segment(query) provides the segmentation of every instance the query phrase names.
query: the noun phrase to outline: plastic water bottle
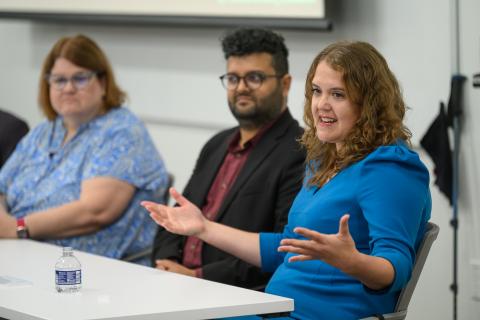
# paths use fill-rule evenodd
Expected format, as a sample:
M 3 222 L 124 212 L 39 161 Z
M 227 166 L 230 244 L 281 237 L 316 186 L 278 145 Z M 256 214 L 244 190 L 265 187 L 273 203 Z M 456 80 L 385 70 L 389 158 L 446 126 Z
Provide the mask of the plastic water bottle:
M 59 292 L 65 292 L 70 293 L 79 291 L 81 288 L 82 278 L 81 269 L 81 265 L 78 259 L 73 255 L 73 251 L 71 247 L 63 247 L 63 254 L 58 260 L 55 266 L 55 278 L 56 290 Z

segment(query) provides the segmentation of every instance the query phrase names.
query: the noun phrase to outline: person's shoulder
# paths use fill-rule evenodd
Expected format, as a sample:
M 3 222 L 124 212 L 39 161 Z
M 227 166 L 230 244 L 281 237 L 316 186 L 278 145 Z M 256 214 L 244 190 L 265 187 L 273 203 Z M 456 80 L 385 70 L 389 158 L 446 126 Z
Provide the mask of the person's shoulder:
M 287 135 L 301 136 L 302 135 L 304 130 L 300 125 L 298 121 L 292 116 L 288 108 L 282 113 L 282 114 L 279 119 L 277 119 L 275 123 L 272 127 L 273 131 L 286 132 Z
M 376 160 L 408 162 L 415 162 L 420 161 L 418 153 L 413 150 L 403 141 L 400 140 L 392 144 L 381 146 L 377 148 L 366 157 L 366 160 Z
M 305 130 L 299 125 L 298 121 L 291 116 L 289 112 L 288 113 L 282 117 L 284 117 L 284 121 L 281 128 L 274 133 L 276 139 L 280 142 L 279 149 L 283 152 L 287 151 L 292 154 L 290 156 L 295 156 L 303 161 L 306 155 L 306 149 L 301 145 L 300 140 Z
M 294 137 L 295 140 L 298 140 L 303 135 L 304 131 L 304 129 L 299 125 L 298 121 L 294 120 L 293 121 L 293 122 L 289 124 L 289 125 L 286 129 L 286 133 L 285 135 L 288 139 L 292 137 Z
M 230 127 L 232 128 L 225 129 L 220 131 L 216 133 L 207 141 L 205 145 L 215 144 L 220 143 L 226 139 L 229 139 L 238 129 L 238 127 Z
M 120 126 L 124 124 L 138 123 L 142 123 L 142 121 L 131 111 L 125 106 L 122 106 L 111 109 L 106 115 L 105 113 L 105 118 L 114 121 L 118 122 L 119 127 Z
M 110 110 L 104 115 L 95 121 L 98 125 L 98 126 L 103 128 L 110 133 L 126 131 L 129 132 L 139 131 L 144 131 L 146 128 L 144 123 L 131 111 L 126 107 L 122 106 Z
M 375 166 L 379 173 L 384 169 L 391 168 L 395 168 L 395 170 L 420 171 L 428 175 L 428 170 L 420 158 L 417 152 L 413 150 L 403 141 L 400 140 L 390 145 L 380 146 L 371 153 L 362 161 L 363 167 L 368 167 Z
M 140 145 L 148 141 L 148 132 L 145 126 L 138 117 L 137 117 L 129 110 L 123 106 L 121 106 L 110 110 L 106 113 L 92 120 L 88 125 L 89 136 L 92 138 L 91 144 L 102 145 L 105 143 L 114 143 L 118 145 L 125 144 L 138 144 Z
M 13 131 L 26 133 L 29 129 L 27 122 L 20 118 L 8 112 L 0 110 L 0 127 L 4 133 L 5 132 Z
M 16 116 L 11 113 L 1 110 L 0 111 L 0 121 L 7 123 L 22 123 L 26 124 L 26 122 L 22 119 Z
M 46 141 L 50 138 L 52 131 L 53 124 L 55 121 L 44 120 L 29 131 L 25 133 L 25 135 L 20 142 L 24 148 L 28 149 L 31 148 L 37 148 L 38 145 Z
M 364 191 L 359 194 L 367 195 L 368 194 L 378 197 L 386 197 L 388 194 L 396 199 L 405 199 L 401 201 L 410 201 L 414 203 L 415 199 L 423 203 L 429 198 L 429 186 L 430 182 L 429 171 L 420 159 L 417 153 L 403 142 L 399 142 L 394 144 L 379 147 L 370 154 L 356 166 L 355 175 L 350 180 L 355 181 L 358 189 Z

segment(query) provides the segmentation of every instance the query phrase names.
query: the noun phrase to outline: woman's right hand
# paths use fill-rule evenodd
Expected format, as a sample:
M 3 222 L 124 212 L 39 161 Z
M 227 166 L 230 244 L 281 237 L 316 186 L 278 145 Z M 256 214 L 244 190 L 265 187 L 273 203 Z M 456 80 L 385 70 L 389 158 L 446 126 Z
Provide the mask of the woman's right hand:
M 179 206 L 175 207 L 171 207 L 164 205 L 148 201 L 142 201 L 141 204 L 145 209 L 149 211 L 151 217 L 155 222 L 163 227 L 170 232 L 182 235 L 191 236 L 197 236 L 203 232 L 205 228 L 206 219 L 198 207 L 193 204 L 184 197 L 173 188 L 169 189 L 170 194 Z

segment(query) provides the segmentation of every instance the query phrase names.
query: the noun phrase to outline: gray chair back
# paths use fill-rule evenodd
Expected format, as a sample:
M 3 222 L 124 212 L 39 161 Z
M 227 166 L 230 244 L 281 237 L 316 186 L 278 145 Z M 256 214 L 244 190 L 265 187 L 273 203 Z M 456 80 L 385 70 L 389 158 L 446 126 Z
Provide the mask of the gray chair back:
M 409 304 L 414 291 L 428 255 L 430 250 L 433 243 L 436 239 L 439 232 L 439 226 L 432 222 L 428 222 L 425 234 L 423 239 L 418 248 L 416 256 L 416 260 L 412 272 L 411 278 L 408 282 L 406 286 L 401 292 L 396 306 L 395 311 L 407 310 Z
M 379 316 L 375 316 L 361 319 L 364 320 L 383 319 L 390 320 L 402 320 L 406 318 L 408 306 L 419 278 L 432 245 L 439 233 L 439 226 L 432 222 L 428 222 L 424 236 L 417 250 L 416 257 L 411 277 L 406 286 L 402 290 L 397 301 L 395 309 L 393 313 L 386 314 Z
M 153 245 L 151 245 L 146 248 L 145 248 L 140 251 L 133 253 L 130 254 L 121 258 L 121 260 L 129 262 L 134 262 L 149 256 L 152 254 L 153 249 Z M 163 197 L 163 204 L 164 204 L 168 205 L 169 199 L 169 188 L 173 186 L 174 180 L 174 175 L 170 173 L 168 175 L 168 180 L 166 189 L 159 190 L 162 192 L 161 197 L 162 199 Z

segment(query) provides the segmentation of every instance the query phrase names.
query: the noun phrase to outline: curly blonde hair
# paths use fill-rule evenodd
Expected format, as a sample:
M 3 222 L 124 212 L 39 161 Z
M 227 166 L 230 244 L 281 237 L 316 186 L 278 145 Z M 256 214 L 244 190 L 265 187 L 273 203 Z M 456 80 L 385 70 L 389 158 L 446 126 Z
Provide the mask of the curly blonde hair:
M 394 75 L 389 68 L 383 56 L 370 44 L 363 42 L 350 42 L 342 41 L 330 45 L 317 55 L 310 66 L 305 85 L 304 121 L 306 125 L 305 131 L 300 141 L 307 151 L 306 162 L 312 174 L 307 185 L 322 186 L 340 170 L 364 158 L 379 146 L 393 144 L 398 140 L 402 140 L 410 145 L 411 132 L 403 123 L 406 108 L 398 82 Z M 344 141 L 342 149 L 338 151 L 334 143 L 324 143 L 318 139 L 311 109 L 312 97 L 312 82 L 318 65 L 324 60 L 332 69 L 342 73 L 347 96 L 351 102 L 360 107 L 360 115 L 355 125 Z

